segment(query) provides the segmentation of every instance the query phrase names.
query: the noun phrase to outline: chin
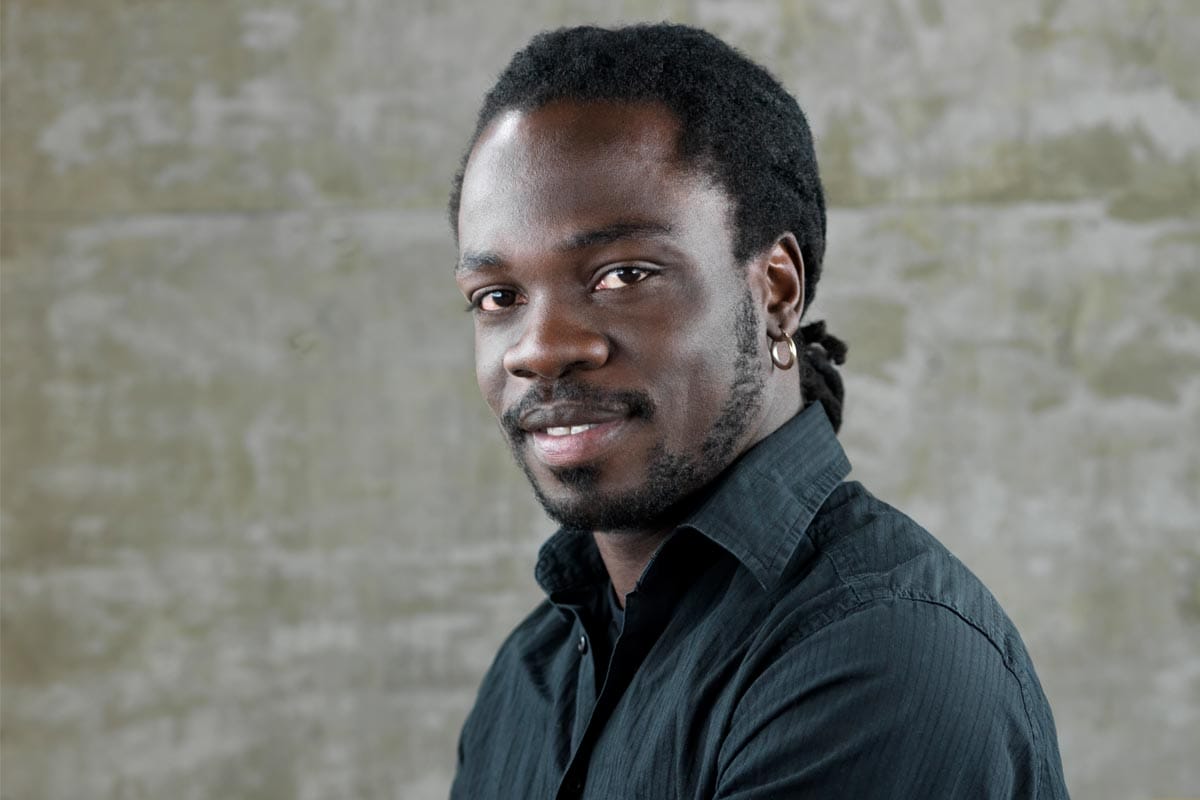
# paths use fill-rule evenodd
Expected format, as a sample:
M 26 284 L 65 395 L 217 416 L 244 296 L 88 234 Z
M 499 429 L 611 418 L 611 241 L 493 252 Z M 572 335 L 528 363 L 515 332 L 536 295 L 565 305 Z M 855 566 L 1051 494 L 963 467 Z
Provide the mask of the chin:
M 664 527 L 675 522 L 684 512 L 689 499 L 704 481 L 681 465 L 665 471 L 661 469 L 651 469 L 645 479 L 630 487 L 604 488 L 600 470 L 594 467 L 583 467 L 554 471 L 550 488 L 537 480 L 526 470 L 539 502 L 550 517 L 564 527 L 583 530 L 611 532 L 641 530 Z
M 537 490 L 537 497 L 548 516 L 563 527 L 591 531 L 609 531 L 644 528 L 657 516 L 629 496 L 602 496 L 598 495 L 565 497 L 551 497 Z

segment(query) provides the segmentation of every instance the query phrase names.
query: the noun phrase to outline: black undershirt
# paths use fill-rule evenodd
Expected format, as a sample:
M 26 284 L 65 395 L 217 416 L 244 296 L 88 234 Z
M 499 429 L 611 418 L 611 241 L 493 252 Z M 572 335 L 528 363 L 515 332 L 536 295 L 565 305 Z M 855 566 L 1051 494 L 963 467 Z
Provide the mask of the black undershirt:
M 600 692 L 606 678 L 611 657 L 624 625 L 624 611 L 611 584 L 603 594 L 608 601 L 594 605 L 594 620 L 592 644 L 596 651 L 596 691 Z

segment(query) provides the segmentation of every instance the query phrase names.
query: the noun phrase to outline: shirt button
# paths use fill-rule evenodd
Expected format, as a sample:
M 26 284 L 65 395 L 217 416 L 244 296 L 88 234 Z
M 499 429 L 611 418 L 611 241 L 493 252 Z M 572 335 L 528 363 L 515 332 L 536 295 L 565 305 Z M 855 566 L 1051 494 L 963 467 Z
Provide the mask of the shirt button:
M 586 637 L 587 636 L 581 635 L 577 643 L 577 649 L 580 654 L 587 653 L 588 645 Z

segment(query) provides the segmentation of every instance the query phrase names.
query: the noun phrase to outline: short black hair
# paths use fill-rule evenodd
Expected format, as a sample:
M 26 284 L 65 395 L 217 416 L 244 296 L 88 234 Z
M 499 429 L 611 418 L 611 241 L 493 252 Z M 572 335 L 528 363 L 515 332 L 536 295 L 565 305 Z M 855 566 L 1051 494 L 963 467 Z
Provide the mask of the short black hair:
M 815 296 L 825 250 L 826 212 L 811 130 L 796 100 L 768 71 L 714 35 L 694 27 L 660 22 L 608 29 L 592 26 L 571 27 L 540 33 L 513 57 L 485 98 L 472 137 L 455 177 L 449 203 L 450 223 L 456 239 L 463 177 L 471 151 L 494 117 L 507 110 L 534 110 L 557 101 L 653 102 L 667 107 L 680 122 L 678 153 L 681 162 L 714 178 L 733 204 L 733 257 L 742 264 L 790 232 L 797 238 L 804 264 L 806 309 Z M 825 332 L 823 323 L 812 323 L 796 333 L 797 344 L 802 348 L 801 381 L 806 403 L 820 400 L 836 429 L 841 422 L 842 384 L 833 365 L 844 361 L 846 345 Z

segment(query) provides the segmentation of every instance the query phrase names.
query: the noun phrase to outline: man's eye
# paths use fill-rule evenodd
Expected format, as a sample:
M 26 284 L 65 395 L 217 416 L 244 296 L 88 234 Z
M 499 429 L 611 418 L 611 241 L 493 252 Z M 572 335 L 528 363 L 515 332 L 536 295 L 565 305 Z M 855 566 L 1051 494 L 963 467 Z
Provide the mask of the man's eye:
M 607 272 L 597 284 L 596 289 L 601 290 L 619 289 L 639 282 L 651 275 L 651 271 L 643 268 L 635 267 L 620 267 Z
M 483 311 L 501 311 L 518 303 L 518 296 L 515 291 L 504 289 L 498 289 L 485 292 L 476 297 L 472 304 L 473 307 Z

